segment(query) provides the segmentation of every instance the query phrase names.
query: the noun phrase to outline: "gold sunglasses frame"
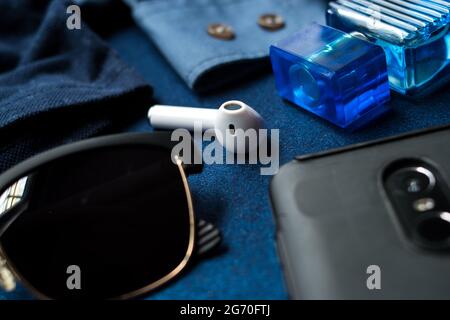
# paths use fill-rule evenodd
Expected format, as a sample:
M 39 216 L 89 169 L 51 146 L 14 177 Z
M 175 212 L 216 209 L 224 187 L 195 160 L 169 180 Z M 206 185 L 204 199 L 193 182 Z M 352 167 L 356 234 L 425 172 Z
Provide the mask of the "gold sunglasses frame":
M 193 256 L 195 244 L 195 229 L 196 231 L 195 218 L 192 197 L 186 175 L 185 166 L 181 158 L 175 155 L 175 161 L 179 171 L 185 191 L 188 208 L 189 220 L 189 242 L 185 256 L 175 268 L 160 279 L 134 291 L 110 299 L 113 300 L 121 300 L 132 299 L 147 293 L 154 291 L 172 280 L 180 274 L 187 267 Z M 19 282 L 37 298 L 43 300 L 51 300 L 53 299 L 43 294 L 29 283 L 20 273 L 7 256 L 3 247 L 0 242 L 0 288 L 5 286 L 6 291 L 14 291 L 16 287 L 16 283 Z

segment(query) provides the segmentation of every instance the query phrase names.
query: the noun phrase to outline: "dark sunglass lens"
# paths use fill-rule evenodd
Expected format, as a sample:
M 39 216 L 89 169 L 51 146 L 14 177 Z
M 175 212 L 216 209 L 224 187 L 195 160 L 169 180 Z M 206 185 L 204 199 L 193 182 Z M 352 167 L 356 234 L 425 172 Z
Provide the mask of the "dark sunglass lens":
M 129 146 L 131 147 L 108 147 L 77 153 L 47 164 L 21 180 L 21 195 L 8 210 L 17 210 L 20 214 L 1 236 L 0 243 L 13 266 L 27 282 L 41 293 L 52 298 L 67 298 L 90 297 L 113 298 L 128 294 L 162 281 L 177 273 L 182 268 L 192 248 L 192 217 L 189 211 L 186 192 L 180 171 L 170 158 L 170 152 L 162 148 Z

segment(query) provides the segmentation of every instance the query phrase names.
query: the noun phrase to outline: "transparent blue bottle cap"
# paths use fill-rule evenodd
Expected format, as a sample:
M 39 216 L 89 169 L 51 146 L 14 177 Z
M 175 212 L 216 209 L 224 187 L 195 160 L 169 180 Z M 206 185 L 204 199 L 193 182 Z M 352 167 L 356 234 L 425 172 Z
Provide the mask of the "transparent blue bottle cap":
M 390 97 L 385 54 L 382 48 L 367 41 L 361 39 L 359 34 L 351 35 L 329 27 L 313 24 L 270 47 L 270 55 L 278 91 L 281 97 L 343 128 L 357 128 L 365 125 L 388 110 L 387 103 Z

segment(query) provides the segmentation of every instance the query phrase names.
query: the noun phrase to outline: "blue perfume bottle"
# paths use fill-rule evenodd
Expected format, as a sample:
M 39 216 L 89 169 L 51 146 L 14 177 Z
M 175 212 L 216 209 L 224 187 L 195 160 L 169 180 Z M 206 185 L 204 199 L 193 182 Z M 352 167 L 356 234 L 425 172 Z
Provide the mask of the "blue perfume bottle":
M 346 32 L 356 31 L 364 34 L 369 40 L 383 48 L 386 54 L 390 84 L 392 89 L 402 94 L 412 96 L 429 94 L 450 80 L 450 1 L 446 0 L 336 0 L 329 3 L 329 8 L 327 12 L 327 24 L 333 27 Z
M 389 84 L 387 73 L 386 58 L 382 48 L 358 37 L 358 34 L 351 35 L 327 26 L 322 26 L 318 24 L 313 24 L 270 47 L 270 55 L 278 91 L 280 96 L 329 121 L 343 128 L 355 129 L 364 125 L 388 110 L 386 103 L 390 100 Z

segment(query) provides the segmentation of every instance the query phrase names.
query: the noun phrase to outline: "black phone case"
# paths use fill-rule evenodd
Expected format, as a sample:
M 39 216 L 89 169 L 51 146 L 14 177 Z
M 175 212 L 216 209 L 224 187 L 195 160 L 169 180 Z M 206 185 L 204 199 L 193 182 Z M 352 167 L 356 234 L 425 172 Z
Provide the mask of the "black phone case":
M 405 158 L 420 159 L 433 164 L 443 177 L 446 183 L 450 186 L 450 127 L 446 126 L 316 154 L 301 157 L 283 166 L 271 182 L 270 192 L 277 228 L 278 251 L 282 263 L 290 297 L 294 299 L 450 299 L 450 253 L 419 249 L 405 237 L 383 191 L 381 178 L 384 169 L 394 161 Z M 369 276 L 367 268 L 372 265 L 380 266 L 381 289 L 368 290 L 367 283 Z

